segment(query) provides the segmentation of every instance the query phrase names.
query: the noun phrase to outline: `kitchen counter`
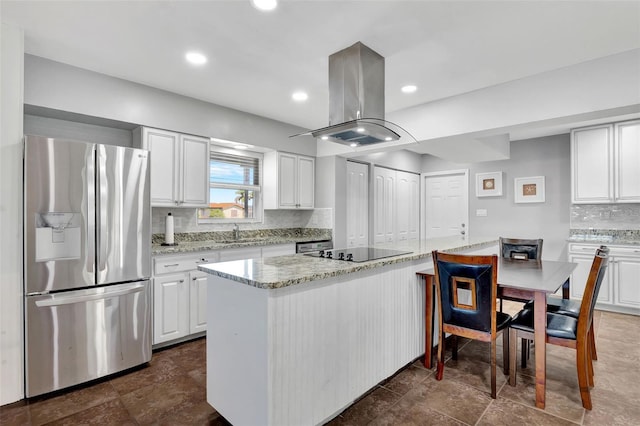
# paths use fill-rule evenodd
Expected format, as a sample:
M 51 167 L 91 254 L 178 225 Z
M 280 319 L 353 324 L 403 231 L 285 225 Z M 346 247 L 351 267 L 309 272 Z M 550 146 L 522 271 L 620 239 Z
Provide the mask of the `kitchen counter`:
M 415 260 L 427 259 L 435 249 L 452 252 L 473 249 L 497 243 L 497 238 L 471 238 L 463 241 L 459 236 L 418 241 L 409 241 L 375 246 L 379 248 L 386 248 L 413 252 L 409 254 L 358 263 L 306 256 L 301 254 L 290 256 L 281 256 L 273 258 L 250 259 L 201 265 L 198 270 L 262 289 L 275 289 L 312 281 L 348 274 L 359 271 Z
M 162 246 L 161 244 L 164 240 L 164 234 L 155 234 L 152 240 L 152 255 L 179 254 L 219 250 L 285 244 L 293 244 L 301 242 L 331 239 L 331 229 L 305 228 L 284 228 L 282 229 L 242 230 L 240 239 L 233 239 L 233 232 L 228 231 L 210 232 L 176 233 L 175 238 L 177 246 Z
M 425 324 L 425 283 L 415 274 L 432 263 L 431 250 L 472 252 L 497 249 L 497 238 L 473 238 L 469 240 L 453 237 L 375 246 L 375 247 L 414 252 L 410 254 L 359 263 L 306 256 L 302 254 L 225 262 L 203 265 L 198 268 L 209 274 L 207 282 L 207 401 L 229 422 L 240 425 L 313 425 L 326 423 L 379 383 L 424 354 Z
M 566 240 L 569 242 L 596 244 L 627 245 L 636 246 L 640 245 L 640 230 L 621 230 L 599 229 L 572 229 L 570 232 L 570 237 Z

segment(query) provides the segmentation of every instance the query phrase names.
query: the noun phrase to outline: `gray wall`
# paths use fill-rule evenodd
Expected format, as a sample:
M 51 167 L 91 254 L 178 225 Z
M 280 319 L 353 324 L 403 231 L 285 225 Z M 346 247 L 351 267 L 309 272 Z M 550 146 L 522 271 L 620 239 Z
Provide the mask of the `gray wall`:
M 422 155 L 406 150 L 400 150 L 398 151 L 394 151 L 375 153 L 357 157 L 353 157 L 354 160 L 394 169 L 399 170 L 416 173 L 420 173 L 422 168 Z
M 470 218 L 469 227 L 471 235 L 516 237 L 527 238 L 544 238 L 543 258 L 549 260 L 564 259 L 566 255 L 566 239 L 569 234 L 570 204 L 570 134 L 563 134 L 554 136 L 511 142 L 511 158 L 507 160 L 470 164 L 461 164 L 451 163 L 432 156 L 424 155 L 422 163 L 422 172 L 430 172 L 469 168 L 469 204 Z M 514 203 L 514 177 L 545 176 L 546 201 L 542 203 L 518 204 Z M 503 171 L 503 195 L 499 197 L 476 197 L 475 188 L 475 173 Z M 487 209 L 487 217 L 476 217 L 476 209 Z
M 157 128 L 189 134 L 225 139 L 306 155 L 316 156 L 316 140 L 310 137 L 289 138 L 289 136 L 307 130 L 284 123 L 139 84 L 71 66 L 32 55 L 25 55 L 24 94 L 24 103 L 28 105 Z

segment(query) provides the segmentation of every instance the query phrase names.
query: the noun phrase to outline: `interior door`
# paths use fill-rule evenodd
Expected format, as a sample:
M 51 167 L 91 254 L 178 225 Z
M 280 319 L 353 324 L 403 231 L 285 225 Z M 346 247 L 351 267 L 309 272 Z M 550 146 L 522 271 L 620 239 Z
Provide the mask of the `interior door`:
M 351 161 L 347 161 L 347 231 L 347 247 L 363 247 L 368 246 L 368 231 L 369 227 L 368 222 L 369 198 L 369 165 Z
M 469 231 L 468 226 L 468 170 L 459 170 L 446 172 L 428 173 L 423 175 L 424 189 L 425 193 L 424 202 L 424 220 L 425 238 L 434 238 L 452 236 L 467 236 Z

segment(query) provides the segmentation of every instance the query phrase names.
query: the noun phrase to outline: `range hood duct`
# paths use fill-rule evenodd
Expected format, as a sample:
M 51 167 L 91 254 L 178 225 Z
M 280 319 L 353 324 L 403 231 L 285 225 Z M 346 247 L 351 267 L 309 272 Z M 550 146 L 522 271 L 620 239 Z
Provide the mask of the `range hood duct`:
M 401 140 L 401 134 L 409 134 L 404 129 L 393 123 L 385 121 L 385 58 L 359 41 L 353 45 L 329 56 L 329 126 L 294 136 L 309 135 L 324 140 L 328 140 L 353 147 L 364 146 L 381 143 Z

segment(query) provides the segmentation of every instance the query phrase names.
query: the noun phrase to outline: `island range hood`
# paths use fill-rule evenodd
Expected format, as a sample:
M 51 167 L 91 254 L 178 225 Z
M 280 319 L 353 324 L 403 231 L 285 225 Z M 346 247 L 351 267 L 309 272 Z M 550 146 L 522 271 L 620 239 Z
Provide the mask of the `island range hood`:
M 403 133 L 409 134 L 399 126 L 384 119 L 385 113 L 385 96 L 384 92 L 385 68 L 385 59 L 380 55 L 362 43 L 358 42 L 353 45 L 329 56 L 329 126 L 324 128 L 310 131 L 295 136 L 307 135 L 353 147 L 366 146 L 374 144 L 400 140 Z

